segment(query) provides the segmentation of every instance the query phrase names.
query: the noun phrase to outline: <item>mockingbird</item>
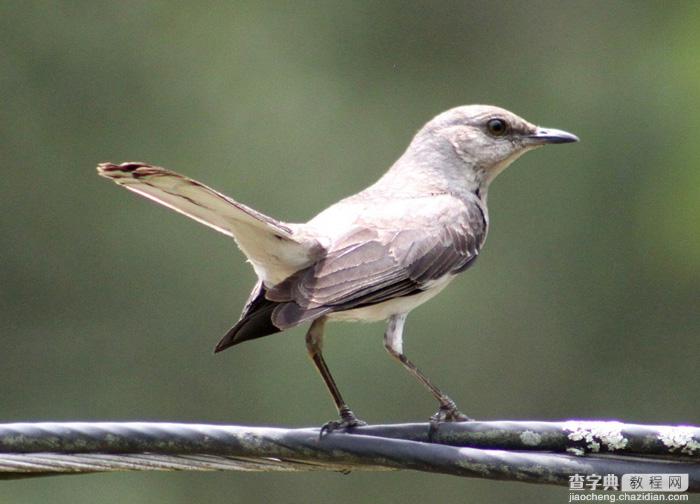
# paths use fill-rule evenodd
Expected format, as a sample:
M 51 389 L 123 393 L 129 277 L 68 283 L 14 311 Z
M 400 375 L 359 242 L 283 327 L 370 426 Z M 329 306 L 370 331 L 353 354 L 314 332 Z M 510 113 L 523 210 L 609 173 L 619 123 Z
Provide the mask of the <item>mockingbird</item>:
M 346 404 L 322 356 L 322 341 L 326 321 L 389 321 L 384 337 L 384 348 L 427 388 L 440 403 L 432 421 L 469 420 L 403 353 L 402 332 L 408 312 L 439 293 L 453 278 L 473 264 L 485 240 L 488 228 L 487 191 L 492 180 L 521 154 L 545 144 L 576 142 L 577 136 L 563 131 L 538 127 L 504 109 L 492 106 L 475 105 L 458 107 L 439 114 L 418 131 L 405 152 L 377 182 L 361 192 L 337 202 L 306 223 L 285 223 L 256 211 L 200 183 L 166 169 L 139 162 L 99 164 L 98 173 L 127 188 L 234 238 L 259 277 L 237 323 L 228 331 L 215 348 L 216 353 L 242 342 L 289 329 L 305 322 L 312 322 L 306 336 L 306 348 L 336 404 L 341 422 L 332 422 L 332 427 L 350 427 L 363 424 Z

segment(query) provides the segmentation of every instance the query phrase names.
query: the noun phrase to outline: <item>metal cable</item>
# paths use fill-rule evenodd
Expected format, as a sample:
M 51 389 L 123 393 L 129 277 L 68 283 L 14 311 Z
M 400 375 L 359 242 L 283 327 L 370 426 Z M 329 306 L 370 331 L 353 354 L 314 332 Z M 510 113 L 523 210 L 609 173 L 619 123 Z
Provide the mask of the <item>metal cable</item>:
M 571 474 L 689 473 L 690 491 L 700 491 L 700 465 L 698 461 L 700 429 L 693 427 L 645 426 L 608 422 L 474 422 L 443 424 L 432 430 L 429 423 L 357 427 L 352 433 L 336 432 L 321 436 L 319 429 L 296 429 L 190 424 L 131 422 L 24 423 L 0 424 L 0 478 L 9 478 L 108 471 L 147 470 L 333 471 L 409 469 L 471 477 L 566 485 Z

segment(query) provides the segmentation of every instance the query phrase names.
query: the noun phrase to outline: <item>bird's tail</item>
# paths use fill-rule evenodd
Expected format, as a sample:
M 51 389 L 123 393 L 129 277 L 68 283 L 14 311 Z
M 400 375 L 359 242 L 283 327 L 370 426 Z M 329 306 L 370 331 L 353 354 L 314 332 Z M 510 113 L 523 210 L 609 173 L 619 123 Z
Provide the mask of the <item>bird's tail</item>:
M 128 189 L 234 238 L 261 278 L 267 283 L 273 285 L 311 263 L 314 251 L 318 245 L 316 241 L 301 237 L 297 231 L 298 225 L 282 223 L 232 199 L 198 182 L 163 168 L 139 162 L 129 162 L 118 165 L 110 163 L 100 164 L 97 169 L 99 174 Z
M 270 335 L 281 331 L 281 329 L 275 326 L 272 321 L 272 313 L 279 303 L 266 300 L 263 294 L 257 301 L 255 307 L 242 315 L 240 319 L 224 336 L 215 347 L 215 353 L 217 353 L 242 342 Z

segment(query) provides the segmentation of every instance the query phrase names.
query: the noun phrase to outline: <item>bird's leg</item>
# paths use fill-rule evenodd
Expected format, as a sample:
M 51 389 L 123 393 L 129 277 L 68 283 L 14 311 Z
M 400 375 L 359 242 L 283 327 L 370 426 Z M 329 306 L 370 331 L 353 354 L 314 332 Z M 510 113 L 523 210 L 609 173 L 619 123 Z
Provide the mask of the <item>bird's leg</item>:
M 415 377 L 429 390 L 438 401 L 440 405 L 439 409 L 431 418 L 431 422 L 447 422 L 471 420 L 470 418 L 459 411 L 454 401 L 445 394 L 437 387 L 407 358 L 403 352 L 402 337 L 406 314 L 392 315 L 389 320 L 384 339 L 384 346 L 391 356 L 395 358 Z
M 366 425 L 366 423 L 358 419 L 345 402 L 328 368 L 322 355 L 323 332 L 325 323 L 325 316 L 313 321 L 306 335 L 306 346 L 309 355 L 324 381 L 327 388 L 330 393 L 338 411 L 341 420 L 329 422 L 323 426 L 321 433 L 323 435 L 337 429 Z

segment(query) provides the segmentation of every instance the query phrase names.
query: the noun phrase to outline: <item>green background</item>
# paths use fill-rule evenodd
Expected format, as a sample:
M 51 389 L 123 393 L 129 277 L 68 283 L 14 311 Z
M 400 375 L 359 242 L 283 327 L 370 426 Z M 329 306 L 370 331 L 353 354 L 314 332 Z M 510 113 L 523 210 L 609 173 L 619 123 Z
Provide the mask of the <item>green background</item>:
M 700 422 L 698 356 L 700 288 L 700 2 L 325 2 L 8 1 L 0 3 L 0 422 L 55 420 L 161 420 L 314 427 L 334 417 L 334 409 L 304 350 L 303 327 L 212 355 L 212 347 L 237 317 L 255 277 L 230 239 L 121 189 L 94 174 L 97 162 L 143 160 L 184 173 L 280 219 L 303 222 L 331 203 L 372 183 L 402 152 L 415 131 L 438 112 L 463 103 L 489 103 L 506 107 L 535 123 L 576 132 L 582 143 L 545 148 L 522 158 L 493 184 L 490 194 L 491 233 L 479 262 L 441 295 L 409 316 L 405 338 L 406 353 L 470 415 L 482 419 L 606 419 L 668 424 Z M 337 474 L 112 474 L 1 483 L 1 502 L 430 502 L 564 503 L 567 489 L 404 472 Z M 331 324 L 326 343 L 326 358 L 353 409 L 368 422 L 420 421 L 435 411 L 433 399 L 382 350 L 382 324 Z

